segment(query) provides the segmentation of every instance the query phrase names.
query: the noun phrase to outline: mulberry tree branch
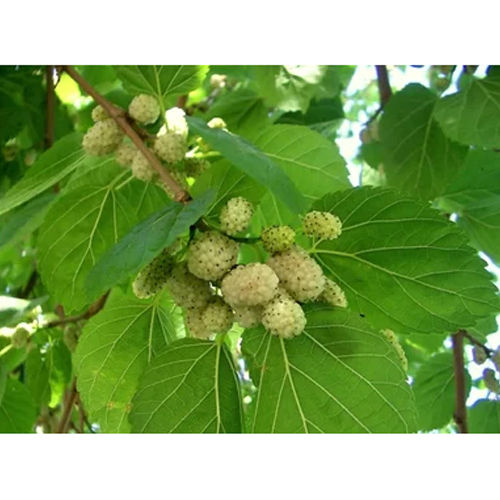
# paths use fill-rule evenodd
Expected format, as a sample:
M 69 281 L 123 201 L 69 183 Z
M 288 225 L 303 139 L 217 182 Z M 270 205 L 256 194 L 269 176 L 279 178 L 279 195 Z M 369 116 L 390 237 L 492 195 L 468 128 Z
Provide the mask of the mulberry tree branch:
M 162 181 L 174 194 L 175 201 L 182 202 L 186 202 L 190 200 L 190 195 L 182 187 L 171 175 L 158 159 L 144 143 L 138 133 L 128 120 L 124 111 L 120 108 L 109 101 L 97 92 L 95 88 L 71 66 L 63 66 L 64 71 L 88 94 L 99 104 L 106 110 L 109 115 L 132 141 L 136 147 L 140 150 L 151 166 L 159 175 Z
M 463 341 L 465 332 L 462 329 L 453 334 L 452 336 L 455 382 L 455 407 L 453 416 L 459 433 L 468 433 L 467 420 L 466 397 L 465 370 L 463 351 Z
M 375 67 L 377 76 L 377 80 L 380 98 L 380 103 L 382 109 L 385 105 L 389 100 L 392 94 L 392 90 L 391 90 L 387 68 L 385 65 L 376 65 Z

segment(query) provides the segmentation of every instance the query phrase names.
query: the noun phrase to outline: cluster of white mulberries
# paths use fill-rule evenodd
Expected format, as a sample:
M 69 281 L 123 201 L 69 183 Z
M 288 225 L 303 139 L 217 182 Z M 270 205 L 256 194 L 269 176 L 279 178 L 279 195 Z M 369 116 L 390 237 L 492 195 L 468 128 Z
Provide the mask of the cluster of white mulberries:
M 147 182 L 153 180 L 156 176 L 156 172 L 151 166 L 149 162 L 140 150 L 136 150 L 132 159 L 131 167 L 132 174 L 138 179 Z
M 141 94 L 134 97 L 131 102 L 128 109 L 129 114 L 133 119 L 142 124 L 150 124 L 155 122 L 158 118 L 160 114 L 160 107 L 155 97 L 145 94 Z
M 304 216 L 303 221 L 303 229 L 305 234 L 311 237 L 328 240 L 335 239 L 340 236 L 342 229 L 342 223 L 338 217 L 328 212 L 316 211 L 311 211 Z
M 253 214 L 253 206 L 249 201 L 242 197 L 236 197 L 230 199 L 222 209 L 220 213 L 220 218 L 221 230 L 228 235 L 232 236 L 247 229 Z
M 229 200 L 220 213 L 221 228 L 226 234 L 212 229 L 200 232 L 191 239 L 186 252 L 177 252 L 182 256 L 174 266 L 169 253 L 165 252 L 165 265 L 152 263 L 141 272 L 134 283 L 134 290 L 139 297 L 149 297 L 165 286 L 176 304 L 183 309 L 186 326 L 190 335 L 199 338 L 209 338 L 215 334 L 228 332 L 236 321 L 242 328 L 251 328 L 261 325 L 271 334 L 287 339 L 293 338 L 303 332 L 306 325 L 306 317 L 301 303 L 316 301 L 321 301 L 337 307 L 347 307 L 347 301 L 343 290 L 334 282 L 325 277 L 321 268 L 312 257 L 295 243 L 295 231 L 287 226 L 274 226 L 263 230 L 261 240 L 266 250 L 271 254 L 266 263 L 254 262 L 237 265 L 240 243 L 230 236 L 246 230 L 253 213 L 253 206 L 246 198 L 238 197 Z M 153 277 L 155 266 L 160 270 L 158 280 Z M 401 350 L 395 345 L 399 355 Z
M 119 127 L 113 119 L 107 118 L 96 122 L 92 127 L 90 127 L 84 136 L 82 144 L 86 153 L 92 156 L 99 156 L 108 154 L 117 149 L 123 139 L 123 133 Z

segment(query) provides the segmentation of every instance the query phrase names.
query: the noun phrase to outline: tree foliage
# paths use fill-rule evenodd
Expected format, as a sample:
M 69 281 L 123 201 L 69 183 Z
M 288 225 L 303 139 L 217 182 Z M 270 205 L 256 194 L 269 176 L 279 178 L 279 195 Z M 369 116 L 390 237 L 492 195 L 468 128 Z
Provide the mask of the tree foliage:
M 393 90 L 390 98 L 379 105 L 374 67 L 284 65 L 280 66 L 178 66 L 1 67 L 0 77 L 0 432 L 280 433 L 465 432 L 500 433 L 500 350 L 493 337 L 500 306 L 498 291 L 485 259 L 498 263 L 500 238 L 499 75 L 493 66 L 482 77 L 473 67 L 435 66 L 421 68 L 421 80 Z M 246 264 L 265 302 L 243 287 L 239 292 L 255 302 L 230 303 L 225 291 L 233 267 Z M 83 138 L 95 121 L 105 122 L 120 144 L 109 146 L 110 154 L 96 156 Z M 309 211 L 332 214 L 316 221 L 340 221 L 330 240 L 304 233 L 301 220 Z M 139 94 L 151 95 L 160 117 L 151 124 L 137 124 L 126 110 Z M 290 241 L 277 256 L 261 235 L 266 228 L 287 225 Z M 356 157 L 342 155 L 338 145 L 361 130 Z M 348 85 L 357 71 L 371 72 L 373 78 L 364 89 Z M 236 230 L 223 236 L 219 218 L 222 210 Z M 78 98 L 64 90 L 72 79 L 78 84 Z M 465 341 L 465 351 L 454 349 L 449 337 Z M 228 200 L 245 199 L 233 205 L 241 211 L 228 215 Z M 212 277 L 199 276 L 199 265 L 211 266 Z M 47 81 L 50 76 L 56 87 L 52 106 Z M 361 171 L 361 183 L 353 183 L 355 168 Z M 282 275 L 303 272 L 294 281 Z M 292 270 L 276 261 L 293 262 Z

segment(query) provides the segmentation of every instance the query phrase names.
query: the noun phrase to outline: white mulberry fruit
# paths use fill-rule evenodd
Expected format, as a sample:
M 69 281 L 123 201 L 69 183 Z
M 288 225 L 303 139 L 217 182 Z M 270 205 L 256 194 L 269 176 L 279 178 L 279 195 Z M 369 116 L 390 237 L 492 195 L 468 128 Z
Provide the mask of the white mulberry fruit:
M 221 285 L 221 290 L 225 300 L 233 307 L 262 305 L 270 301 L 277 293 L 279 280 L 277 275 L 270 267 L 265 264 L 257 263 L 253 263 L 245 265 L 241 265 L 229 272 L 223 279 Z
M 272 334 L 284 338 L 288 339 L 298 335 L 303 332 L 306 324 L 306 318 L 303 310 L 297 302 L 287 299 L 280 298 L 272 300 L 264 308 L 262 316 L 262 323 L 266 330 Z
M 189 130 L 187 122 L 185 118 L 185 113 L 183 109 L 177 107 L 173 107 L 166 111 L 166 122 L 168 126 L 168 132 L 174 134 L 179 135 L 185 140 L 187 139 Z M 160 134 L 164 131 L 166 132 L 166 128 L 161 127 Z
M 325 287 L 318 300 L 325 302 L 333 306 L 340 307 L 344 308 L 348 306 L 347 300 L 344 292 L 338 284 L 329 279 L 325 279 Z
M 214 129 L 220 129 L 227 130 L 227 126 L 225 121 L 222 118 L 218 117 L 213 117 L 207 124 L 208 127 Z
M 262 306 L 241 306 L 237 307 L 234 307 L 235 320 L 241 327 L 246 328 L 252 328 L 257 326 L 261 323 L 262 313 Z
M 292 247 L 295 241 L 295 232 L 290 226 L 273 226 L 265 229 L 264 230 L 261 235 L 261 240 L 266 250 L 270 253 L 282 252 Z
M 154 144 L 154 150 L 161 159 L 169 163 L 176 163 L 182 160 L 187 150 L 187 144 L 185 139 L 180 135 L 173 133 L 166 133 L 157 137 Z
M 143 155 L 141 151 L 137 150 L 133 158 L 131 166 L 132 174 L 138 179 L 147 182 L 152 180 L 156 177 L 156 173 L 145 156 Z
M 120 165 L 124 167 L 128 167 L 132 164 L 134 157 L 137 153 L 137 149 L 133 145 L 123 142 L 118 147 L 115 152 L 115 156 L 116 162 Z
M 110 118 L 110 117 L 108 113 L 101 105 L 97 105 L 92 111 L 91 114 L 92 120 L 95 122 L 101 121 Z
M 187 309 L 201 309 L 207 304 L 212 295 L 210 287 L 207 281 L 201 280 L 189 272 L 185 263 L 181 263 L 176 265 L 173 269 L 171 275 L 168 277 L 166 285 L 169 292 L 176 304 Z
M 496 379 L 494 370 L 489 368 L 485 368 L 483 372 L 483 380 L 485 385 L 488 390 L 494 393 L 499 394 L 500 394 L 500 384 L 498 380 Z
M 247 229 L 253 214 L 253 206 L 249 201 L 242 197 L 236 197 L 230 199 L 222 209 L 220 215 L 221 230 L 228 235 L 234 235 Z
M 472 350 L 472 354 L 473 360 L 476 364 L 480 365 L 484 363 L 487 359 L 487 354 L 484 348 L 480 346 L 474 346 Z
M 160 114 L 160 108 L 156 99 L 152 96 L 144 94 L 141 94 L 134 97 L 131 102 L 128 109 L 129 114 L 133 119 L 142 124 L 150 124 L 155 122 L 158 118 Z
M 148 298 L 158 293 L 163 288 L 164 288 L 173 266 L 172 258 L 168 252 L 164 250 L 161 254 L 154 259 L 144 268 L 139 272 L 132 285 L 133 291 L 136 296 L 141 299 Z
M 94 156 L 100 156 L 108 154 L 114 151 L 119 145 L 122 142 L 124 134 L 114 120 L 109 118 L 104 120 L 99 121 L 89 128 L 83 138 L 82 145 L 87 154 Z
M 11 337 L 11 341 L 12 347 L 18 349 L 26 347 L 29 338 L 31 333 L 26 324 L 24 323 L 18 325 L 15 330 Z
M 210 167 L 210 162 L 205 159 L 193 157 L 185 158 L 184 162 L 184 166 L 185 172 L 187 176 L 195 178 L 201 175 L 206 169 Z
M 277 254 L 268 259 L 267 263 L 276 273 L 280 281 L 280 283 L 291 296 L 296 300 L 300 302 L 305 302 L 314 300 L 323 292 L 325 285 L 325 277 L 320 266 L 309 256 L 303 251 L 295 247 Z
M 209 331 L 213 333 L 225 333 L 232 327 L 234 320 L 234 315 L 232 309 L 220 297 L 216 297 L 213 301 L 210 302 L 202 312 L 202 320 Z
M 207 231 L 189 245 L 187 262 L 189 271 L 199 278 L 210 281 L 216 281 L 223 277 L 237 262 L 239 247 L 237 243 L 218 232 L 214 231 Z
M 203 321 L 202 316 L 203 310 L 197 309 L 189 309 L 185 311 L 185 322 L 187 329 L 191 336 L 200 339 L 206 339 L 210 338 L 214 334 L 207 327 Z
M 338 217 L 328 212 L 316 211 L 311 211 L 304 216 L 302 224 L 303 224 L 303 229 L 305 234 L 311 237 L 328 240 L 336 239 L 341 234 L 342 228 L 342 223 Z

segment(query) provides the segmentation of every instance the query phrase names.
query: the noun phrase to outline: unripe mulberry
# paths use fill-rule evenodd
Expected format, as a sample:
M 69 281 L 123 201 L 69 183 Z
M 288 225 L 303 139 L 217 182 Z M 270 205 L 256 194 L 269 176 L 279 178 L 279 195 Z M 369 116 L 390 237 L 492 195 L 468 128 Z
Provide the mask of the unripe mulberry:
M 144 94 L 139 95 L 134 97 L 129 106 L 128 110 L 129 114 L 133 119 L 142 124 L 150 124 L 155 122 L 158 118 L 160 114 L 160 108 L 157 99 L 152 96 Z
M 173 266 L 172 258 L 168 252 L 164 250 L 164 251 L 139 272 L 132 285 L 134 293 L 140 299 L 148 298 L 158 293 L 163 288 L 164 288 Z
M 115 152 L 115 156 L 116 162 L 120 165 L 124 167 L 128 167 L 132 165 L 133 159 L 137 152 L 137 150 L 133 145 L 123 142 L 118 147 Z
M 184 168 L 187 176 L 195 178 L 199 176 L 210 166 L 210 162 L 205 159 L 193 157 L 185 158 L 184 163 Z
M 185 139 L 180 135 L 173 133 L 166 133 L 157 137 L 154 144 L 154 150 L 160 158 L 169 163 L 176 163 L 182 160 L 187 150 L 187 144 Z
M 197 338 L 202 339 L 206 339 L 210 338 L 214 334 L 207 327 L 204 322 L 202 318 L 202 314 L 203 310 L 197 309 L 189 309 L 185 311 L 185 321 L 187 329 L 191 336 Z
M 396 335 L 391 329 L 385 329 L 380 331 L 387 340 L 391 343 L 395 350 L 400 360 L 402 366 L 405 372 L 408 370 L 408 361 L 406 357 L 405 353 Z
M 261 323 L 262 313 L 262 306 L 241 306 L 234 308 L 235 320 L 241 327 L 246 328 L 252 328 L 257 326 Z
M 234 315 L 232 309 L 220 297 L 216 297 L 205 308 L 202 313 L 202 320 L 209 331 L 213 333 L 225 333 L 232 327 L 234 320 Z
M 155 170 L 151 166 L 147 158 L 143 155 L 141 151 L 137 150 L 133 158 L 131 166 L 132 173 L 136 178 L 145 182 L 151 181 L 155 178 L 156 174 Z
M 292 300 L 278 298 L 271 301 L 264 307 L 262 317 L 262 323 L 267 331 L 282 338 L 292 338 L 300 334 L 304 330 L 306 323 L 306 318 L 304 312 L 299 304 Z
M 245 265 L 240 265 L 225 276 L 222 281 L 221 286 L 221 290 L 225 300 L 234 307 L 243 306 L 252 306 L 261 305 L 267 303 L 277 294 L 279 279 L 275 272 L 270 267 L 265 264 L 257 263 L 253 263 Z
M 223 277 L 236 263 L 239 249 L 239 244 L 220 233 L 215 231 L 207 231 L 189 245 L 187 262 L 189 271 L 196 276 L 202 279 L 212 281 L 216 281 Z
M 318 300 L 325 302 L 333 306 L 345 308 L 348 304 L 345 294 L 338 284 L 327 278 L 325 282 L 325 287 Z
M 97 122 L 89 128 L 83 138 L 82 145 L 87 154 L 94 156 L 100 156 L 108 154 L 114 151 L 122 141 L 123 137 L 123 133 L 113 119 L 109 118 Z
M 74 352 L 78 344 L 78 335 L 76 329 L 73 327 L 68 327 L 64 332 L 63 337 L 63 341 L 66 346 L 70 352 Z
M 498 394 L 500 394 L 500 385 L 498 381 L 495 376 L 495 372 L 493 369 L 487 368 L 483 370 L 483 380 L 487 389 L 492 392 Z
M 97 105 L 92 111 L 91 114 L 92 120 L 95 122 L 101 121 L 110 118 L 110 117 L 108 113 L 101 105 Z
M 173 269 L 171 274 L 167 280 L 167 288 L 175 303 L 179 306 L 189 309 L 201 309 L 206 306 L 212 295 L 208 282 L 200 279 L 189 272 L 185 263 L 181 263 L 176 265 Z
M 292 247 L 295 241 L 295 232 L 290 226 L 273 226 L 265 229 L 264 230 L 261 235 L 261 240 L 266 250 L 270 253 L 282 252 Z
M 26 347 L 28 340 L 30 336 L 30 330 L 21 324 L 16 327 L 14 332 L 11 337 L 11 341 L 12 347 L 18 349 Z
M 234 235 L 247 229 L 253 214 L 253 206 L 249 201 L 242 197 L 236 197 L 230 199 L 222 209 L 220 215 L 221 230 L 229 235 Z
M 342 228 L 342 223 L 338 217 L 328 212 L 316 211 L 311 211 L 304 216 L 303 221 L 303 229 L 305 234 L 311 237 L 328 240 L 336 239 L 341 234 Z
M 480 365 L 484 363 L 487 359 L 487 354 L 483 347 L 479 346 L 474 346 L 472 350 L 473 361 L 477 364 Z
M 267 263 L 276 273 L 280 281 L 280 283 L 291 296 L 297 301 L 304 302 L 315 300 L 323 291 L 325 286 L 325 278 L 321 268 L 314 260 L 303 251 L 295 247 L 286 251 L 279 253 L 271 257 Z
M 213 117 L 207 124 L 208 127 L 214 129 L 220 129 L 227 130 L 227 126 L 225 121 L 222 118 L 218 117 Z

